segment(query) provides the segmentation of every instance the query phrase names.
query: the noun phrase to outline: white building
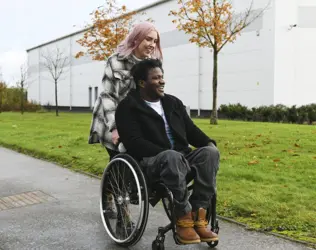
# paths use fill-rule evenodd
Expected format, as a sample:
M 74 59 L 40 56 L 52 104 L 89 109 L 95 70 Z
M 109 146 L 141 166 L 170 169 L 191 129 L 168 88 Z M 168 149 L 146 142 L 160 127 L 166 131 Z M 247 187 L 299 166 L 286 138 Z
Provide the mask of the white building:
M 316 102 L 315 60 L 316 56 L 316 0 L 271 0 L 270 6 L 266 11 L 264 15 L 243 31 L 235 43 L 226 45 L 219 55 L 219 64 L 218 105 L 232 103 L 240 103 L 250 107 L 262 105 L 280 104 L 291 105 L 302 105 Z M 178 7 L 176 0 L 163 0 L 142 8 L 154 21 L 160 33 L 164 56 L 164 64 L 166 83 L 166 92 L 176 95 L 193 110 L 202 111 L 210 110 L 212 106 L 212 54 L 209 49 L 199 48 L 194 44 L 188 42 L 189 37 L 182 32 L 179 32 L 171 21 L 173 18 L 167 14 Z M 88 57 L 74 58 L 75 54 L 81 50 L 80 45 L 75 41 L 82 37 L 83 31 L 79 31 L 27 50 L 31 84 L 29 91 L 28 98 L 36 101 L 43 105 L 54 104 L 54 84 L 46 71 L 39 66 L 40 54 L 47 49 L 62 48 L 72 58 L 70 67 L 59 84 L 59 105 L 68 109 L 83 108 L 90 108 L 94 105 L 94 101 L 102 89 L 101 78 L 102 78 L 104 62 L 93 61 Z M 233 5 L 238 10 L 243 10 L 249 6 L 250 0 L 234 0 Z M 269 0 L 255 0 L 253 8 L 258 10 L 266 6 Z

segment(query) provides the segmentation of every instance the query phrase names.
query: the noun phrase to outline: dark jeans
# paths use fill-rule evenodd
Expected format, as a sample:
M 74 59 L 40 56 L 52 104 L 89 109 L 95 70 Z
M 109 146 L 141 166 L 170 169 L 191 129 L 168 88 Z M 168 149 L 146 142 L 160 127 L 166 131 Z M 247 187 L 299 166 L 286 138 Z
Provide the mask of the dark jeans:
M 184 156 L 183 154 L 173 150 L 169 150 L 162 152 L 156 156 L 143 159 L 141 163 L 144 167 L 150 183 L 154 184 L 161 181 L 168 187 L 173 194 L 175 203 L 176 215 L 178 218 L 186 214 L 191 211 L 196 211 L 200 208 L 208 209 L 211 197 L 213 196 L 216 190 L 216 175 L 219 168 L 219 164 L 220 154 L 218 150 L 215 146 L 208 146 L 206 147 L 199 148 Z M 186 177 L 194 171 L 194 181 L 193 192 L 189 200 L 188 194 Z

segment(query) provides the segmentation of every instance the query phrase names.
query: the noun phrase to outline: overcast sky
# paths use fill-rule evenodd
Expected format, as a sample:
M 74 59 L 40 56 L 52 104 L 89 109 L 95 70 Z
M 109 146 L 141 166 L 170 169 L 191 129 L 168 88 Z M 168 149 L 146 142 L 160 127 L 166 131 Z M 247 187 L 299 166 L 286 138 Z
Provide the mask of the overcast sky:
M 1 29 L 0 48 L 0 67 L 5 81 L 12 82 L 19 74 L 19 67 L 26 60 L 27 56 L 25 50 L 32 47 L 83 28 L 89 20 L 89 13 L 99 6 L 104 4 L 105 0 L 14 0 L 0 0 L 0 25 Z M 118 2 L 126 5 L 129 10 L 134 10 L 157 0 L 118 0 Z

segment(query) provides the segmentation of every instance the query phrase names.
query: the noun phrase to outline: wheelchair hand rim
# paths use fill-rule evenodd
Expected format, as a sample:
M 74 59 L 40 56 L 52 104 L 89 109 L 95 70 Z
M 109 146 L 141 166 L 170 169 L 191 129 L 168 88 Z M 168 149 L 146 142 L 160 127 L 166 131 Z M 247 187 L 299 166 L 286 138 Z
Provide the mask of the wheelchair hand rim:
M 108 235 L 110 236 L 112 240 L 118 243 L 125 243 L 129 241 L 134 235 L 139 226 L 141 220 L 141 216 L 138 219 L 136 224 L 133 230 L 129 236 L 126 239 L 122 240 L 115 238 L 110 231 L 107 226 L 107 224 L 104 218 L 104 216 L 102 216 L 103 212 L 103 209 L 102 200 L 104 179 L 108 170 L 108 166 L 114 162 L 117 161 L 121 161 L 125 163 L 129 168 L 133 174 L 134 177 L 136 182 L 137 188 L 139 194 L 138 199 L 139 205 L 142 201 L 142 198 L 140 185 L 136 172 L 129 162 L 126 160 L 122 158 L 114 158 L 108 165 L 104 171 L 102 178 L 101 187 L 100 194 L 101 192 L 100 199 L 100 208 L 101 218 Z M 139 209 L 140 215 L 141 215 L 142 215 L 144 209 L 142 205 L 140 205 L 138 211 Z

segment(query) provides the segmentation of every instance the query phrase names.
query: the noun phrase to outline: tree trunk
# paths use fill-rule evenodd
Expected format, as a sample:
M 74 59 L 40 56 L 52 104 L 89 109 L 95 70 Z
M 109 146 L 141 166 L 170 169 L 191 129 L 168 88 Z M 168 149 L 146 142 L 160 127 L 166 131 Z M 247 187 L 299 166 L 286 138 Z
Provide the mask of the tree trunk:
M 21 104 L 20 107 L 22 116 L 24 113 L 24 90 L 25 89 L 21 88 Z
M 55 104 L 56 112 L 56 116 L 59 116 L 58 109 L 58 103 L 57 88 L 57 80 L 55 80 Z
M 210 122 L 210 124 L 214 124 L 217 125 L 218 123 L 217 104 L 217 92 L 218 74 L 218 53 L 214 48 L 213 57 L 213 83 L 212 81 L 213 89 L 213 101 L 212 112 Z

